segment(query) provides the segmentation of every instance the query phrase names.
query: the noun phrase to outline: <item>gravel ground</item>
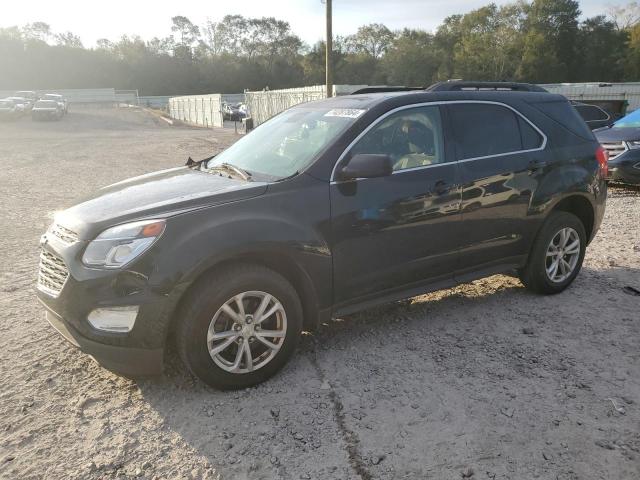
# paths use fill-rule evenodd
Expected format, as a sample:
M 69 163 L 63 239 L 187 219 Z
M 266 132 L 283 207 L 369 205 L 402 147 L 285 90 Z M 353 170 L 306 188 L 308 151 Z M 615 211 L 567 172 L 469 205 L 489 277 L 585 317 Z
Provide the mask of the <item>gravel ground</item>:
M 518 281 L 506 276 L 493 277 L 336 320 L 303 339 L 301 348 L 281 374 L 259 387 L 231 393 L 211 390 L 187 375 L 173 355 L 164 377 L 133 381 L 108 372 L 71 346 L 47 324 L 33 292 L 39 237 L 50 223 L 53 211 L 70 206 L 75 199 L 102 186 L 137 174 L 182 164 L 189 153 L 197 159 L 234 141 L 233 130 L 215 131 L 169 126 L 142 111 L 130 110 L 73 111 L 60 123 L 33 123 L 29 120 L 0 124 L 0 373 L 0 478 L 99 478 L 344 479 L 640 479 L 640 298 L 624 287 L 640 288 L 640 196 L 637 190 L 612 189 L 603 226 L 586 254 L 585 266 L 573 286 L 559 296 L 545 297 L 527 293 Z

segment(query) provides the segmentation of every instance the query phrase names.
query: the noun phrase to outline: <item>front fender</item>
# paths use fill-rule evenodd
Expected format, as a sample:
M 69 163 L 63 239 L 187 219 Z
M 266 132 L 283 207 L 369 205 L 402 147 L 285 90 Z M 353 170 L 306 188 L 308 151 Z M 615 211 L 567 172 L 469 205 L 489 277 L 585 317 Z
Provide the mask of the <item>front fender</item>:
M 330 215 L 327 183 L 309 177 L 302 180 L 305 188 L 279 185 L 259 197 L 189 212 L 168 219 L 165 233 L 149 253 L 148 261 L 153 270 L 149 277 L 149 284 L 166 296 L 168 303 L 166 323 L 189 287 L 206 272 L 227 261 L 259 261 L 279 267 L 278 262 L 294 265 L 304 279 L 305 285 L 295 285 L 299 278 L 290 280 L 296 288 L 304 288 L 312 294 L 314 307 L 318 310 L 330 309 L 333 295 L 332 274 L 332 259 L 329 241 Z M 303 194 L 304 202 L 299 200 Z

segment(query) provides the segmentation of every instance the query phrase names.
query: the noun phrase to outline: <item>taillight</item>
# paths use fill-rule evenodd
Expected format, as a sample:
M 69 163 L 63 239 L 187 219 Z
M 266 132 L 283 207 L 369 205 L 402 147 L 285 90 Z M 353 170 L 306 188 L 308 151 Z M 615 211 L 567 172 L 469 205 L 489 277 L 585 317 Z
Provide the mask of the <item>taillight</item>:
M 599 145 L 596 151 L 596 158 L 598 162 L 601 176 L 606 177 L 608 173 L 608 162 L 609 156 L 608 151 Z

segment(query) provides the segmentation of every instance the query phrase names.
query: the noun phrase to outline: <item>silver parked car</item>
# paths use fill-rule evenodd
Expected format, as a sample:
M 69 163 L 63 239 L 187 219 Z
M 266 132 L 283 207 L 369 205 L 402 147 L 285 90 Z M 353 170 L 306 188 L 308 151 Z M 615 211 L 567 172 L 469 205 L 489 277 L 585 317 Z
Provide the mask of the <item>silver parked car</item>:
M 52 93 L 49 93 L 42 95 L 40 99 L 43 100 L 51 100 L 55 101 L 60 105 L 62 109 L 64 114 L 68 113 L 68 103 L 65 97 L 59 94 Z
M 5 119 L 9 120 L 18 118 L 23 114 L 23 110 L 19 109 L 11 100 L 2 99 L 0 102 L 0 119 L 5 120 Z
M 64 114 L 62 106 L 58 102 L 54 100 L 38 100 L 35 104 L 31 112 L 32 120 L 42 120 L 46 119 L 51 120 L 60 120 Z

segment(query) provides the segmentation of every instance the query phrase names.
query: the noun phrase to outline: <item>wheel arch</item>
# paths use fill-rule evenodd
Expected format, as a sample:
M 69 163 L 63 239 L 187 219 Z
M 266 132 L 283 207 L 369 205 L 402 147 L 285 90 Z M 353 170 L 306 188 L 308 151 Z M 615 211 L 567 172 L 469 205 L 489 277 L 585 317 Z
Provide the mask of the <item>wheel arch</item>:
M 303 313 L 303 329 L 310 330 L 316 328 L 322 316 L 318 305 L 318 295 L 315 287 L 308 273 L 288 254 L 278 251 L 256 251 L 247 253 L 237 254 L 217 260 L 208 264 L 195 273 L 181 293 L 170 315 L 169 322 L 166 332 L 165 341 L 169 340 L 179 320 L 179 313 L 182 309 L 183 304 L 188 298 L 191 291 L 202 281 L 214 272 L 240 265 L 261 265 L 281 275 L 291 284 L 298 294 L 302 305 Z
M 595 219 L 595 209 L 591 201 L 585 196 L 585 195 L 573 194 L 558 201 L 552 208 L 549 213 L 556 211 L 562 211 L 570 213 L 576 216 L 583 224 L 587 238 L 587 244 L 591 241 L 594 233 Z

